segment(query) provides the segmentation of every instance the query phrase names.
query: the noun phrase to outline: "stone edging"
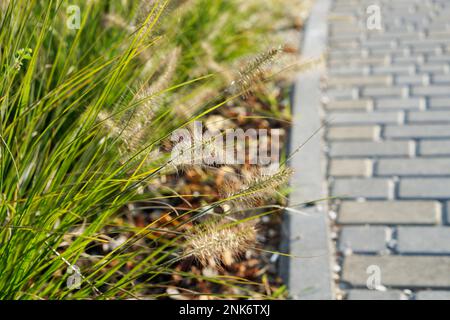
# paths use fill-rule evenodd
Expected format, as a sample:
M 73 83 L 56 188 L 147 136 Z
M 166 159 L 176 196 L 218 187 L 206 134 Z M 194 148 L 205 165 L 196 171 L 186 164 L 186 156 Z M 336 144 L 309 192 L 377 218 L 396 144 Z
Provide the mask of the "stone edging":
M 293 256 L 281 259 L 280 267 L 281 274 L 288 286 L 289 294 L 292 299 L 334 299 L 332 262 L 333 251 L 329 235 L 329 226 L 327 204 L 323 201 L 298 209 L 302 212 L 286 211 L 283 224 L 282 241 L 284 252 L 288 251 Z M 322 154 L 322 131 L 316 132 L 321 128 L 320 111 L 320 81 L 324 72 L 323 68 L 319 67 L 309 71 L 299 74 L 295 82 L 292 101 L 293 115 L 293 122 L 290 134 L 291 153 L 302 144 L 301 149 L 291 158 L 290 165 L 295 171 L 291 184 L 290 204 L 293 205 L 325 198 L 327 194 L 324 176 L 325 160 Z M 325 53 L 327 38 L 327 16 L 330 5 L 330 0 L 316 0 L 304 30 L 304 36 L 302 46 L 302 59 L 319 58 Z

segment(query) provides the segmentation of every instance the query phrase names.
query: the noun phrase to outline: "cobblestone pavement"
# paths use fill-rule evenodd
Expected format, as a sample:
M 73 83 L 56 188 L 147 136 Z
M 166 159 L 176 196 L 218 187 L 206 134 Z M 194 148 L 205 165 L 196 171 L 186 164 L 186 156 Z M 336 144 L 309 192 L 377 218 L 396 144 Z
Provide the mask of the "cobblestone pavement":
M 322 112 L 326 123 L 325 139 L 328 162 L 327 169 L 330 195 L 340 198 L 331 203 L 337 215 L 335 221 L 337 261 L 340 267 L 338 287 L 342 290 L 344 299 L 450 299 L 450 56 L 450 1 L 426 0 L 367 1 L 353 0 L 335 0 L 332 4 L 328 20 L 329 27 L 326 90 Z M 369 30 L 367 23 L 376 11 L 365 11 L 376 2 L 381 10 L 381 30 Z M 367 284 L 375 285 L 380 280 L 379 290 L 369 290 Z

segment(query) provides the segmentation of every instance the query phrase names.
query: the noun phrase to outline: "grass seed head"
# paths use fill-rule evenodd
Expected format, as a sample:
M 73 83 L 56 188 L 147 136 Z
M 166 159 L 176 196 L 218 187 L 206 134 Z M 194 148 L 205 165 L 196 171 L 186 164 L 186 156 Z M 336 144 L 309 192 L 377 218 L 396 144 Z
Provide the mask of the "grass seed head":
M 249 175 L 239 180 L 233 179 L 229 180 L 225 185 L 223 189 L 223 194 L 226 199 L 230 199 L 230 202 L 236 207 L 243 209 L 258 207 L 264 200 L 273 195 L 279 188 L 287 183 L 292 174 L 292 169 L 284 167 L 272 174 L 268 174 L 260 169 L 251 170 Z
M 243 96 L 246 97 L 248 96 L 253 85 L 258 82 L 262 79 L 265 73 L 265 67 L 273 61 L 278 54 L 282 51 L 281 48 L 273 48 L 259 55 L 239 71 L 237 79 L 232 82 L 229 90 L 233 93 L 242 92 Z
M 201 264 L 205 266 L 209 265 L 213 267 L 220 267 L 221 264 L 229 265 L 234 262 L 236 258 L 252 245 L 256 242 L 256 229 L 254 225 L 247 223 L 228 225 L 221 221 L 214 220 L 197 226 L 192 229 L 187 236 L 187 240 L 185 244 L 185 255 L 192 256 L 196 258 Z

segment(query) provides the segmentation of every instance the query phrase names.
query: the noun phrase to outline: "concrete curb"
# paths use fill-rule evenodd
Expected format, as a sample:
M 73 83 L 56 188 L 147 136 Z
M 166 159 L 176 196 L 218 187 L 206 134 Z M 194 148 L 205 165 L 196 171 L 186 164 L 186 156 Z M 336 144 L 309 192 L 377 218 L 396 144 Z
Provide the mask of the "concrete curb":
M 280 259 L 281 274 L 287 284 L 291 299 L 334 299 L 334 293 L 331 263 L 333 253 L 329 233 L 329 224 L 326 203 L 313 203 L 302 209 L 302 213 L 290 211 L 285 212 L 282 246 L 294 257 Z M 293 92 L 293 122 L 290 137 L 291 152 L 301 145 L 305 145 L 291 158 L 290 165 L 295 171 L 291 184 L 292 191 L 289 204 L 293 205 L 325 198 L 327 194 L 324 175 L 325 160 L 322 154 L 322 131 L 316 132 L 321 126 L 320 113 L 320 80 L 324 70 L 315 67 L 313 70 L 300 74 L 296 80 Z M 316 0 L 305 28 L 302 50 L 302 58 L 318 58 L 325 53 L 327 38 L 327 16 L 330 5 L 330 0 Z

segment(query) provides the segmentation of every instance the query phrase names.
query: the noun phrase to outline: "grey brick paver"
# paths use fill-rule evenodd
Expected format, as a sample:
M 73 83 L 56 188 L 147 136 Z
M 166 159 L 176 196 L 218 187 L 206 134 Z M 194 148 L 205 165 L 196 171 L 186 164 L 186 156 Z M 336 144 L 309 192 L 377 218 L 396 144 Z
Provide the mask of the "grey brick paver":
M 440 85 L 437 85 L 433 86 L 413 86 L 412 91 L 412 95 L 423 96 L 450 96 L 450 86 Z
M 395 110 L 402 109 L 400 110 L 406 109 L 410 109 L 417 110 L 425 107 L 425 101 L 424 99 L 416 98 L 409 98 L 405 99 L 397 98 L 395 99 L 378 99 L 375 104 L 375 108 L 378 109 Z
M 330 161 L 330 170 L 329 174 L 332 176 L 342 177 L 345 176 L 370 176 L 372 173 L 372 162 L 367 159 L 334 159 Z
M 334 196 L 342 198 L 354 198 L 383 199 L 387 199 L 392 198 L 394 189 L 394 185 L 392 180 L 388 179 L 378 178 L 340 178 L 336 179 L 332 185 L 331 196 Z
M 362 76 L 369 73 L 369 69 L 367 68 L 355 66 L 351 66 L 353 67 L 339 68 L 335 68 L 330 71 L 329 70 L 330 75 L 339 76 Z
M 432 83 L 443 84 L 450 84 L 450 75 L 447 74 L 443 75 L 437 74 L 439 75 L 434 75 L 432 78 Z
M 365 287 L 369 275 L 367 272 L 369 266 L 379 266 L 381 273 L 381 285 L 387 286 L 413 288 L 427 288 L 431 287 L 440 288 L 446 288 L 450 287 L 450 279 L 449 275 L 450 269 L 450 257 L 436 256 L 369 256 L 353 255 L 345 258 L 343 268 L 342 280 L 358 287 Z
M 400 198 L 405 198 L 412 199 L 410 198 L 421 199 L 450 199 L 450 178 L 402 178 L 400 182 L 399 190 L 399 194 Z
M 395 77 L 394 83 L 400 85 L 414 85 L 412 84 L 418 85 L 425 84 L 428 80 L 429 79 L 428 75 L 397 75 L 399 76 Z
M 430 291 L 432 290 L 429 290 L 425 291 L 419 291 L 416 295 L 416 300 L 450 300 L 450 291 L 442 291 L 438 290 Z
M 372 125 L 370 126 L 364 126 L 332 127 L 328 128 L 326 136 L 330 140 L 374 140 L 379 137 L 380 127 Z
M 327 119 L 332 125 L 345 124 L 359 124 L 357 125 L 366 124 L 396 124 L 401 122 L 403 118 L 403 114 L 399 112 L 390 112 L 378 111 L 369 113 L 363 112 L 329 112 Z
M 376 226 L 349 226 L 342 228 L 339 240 L 339 249 L 341 252 L 345 252 L 349 250 L 356 253 L 376 253 L 385 250 L 388 239 L 388 231 L 386 227 Z
M 368 85 L 379 85 L 388 84 L 392 81 L 391 77 L 387 76 L 376 76 L 378 77 L 372 76 L 350 77 L 331 77 L 327 83 L 329 87 L 336 86 L 347 86 L 351 85 L 355 86 Z
M 439 56 L 433 55 L 431 55 L 427 57 L 427 61 L 430 62 L 450 62 L 450 55 L 437 55 Z
M 410 175 L 415 176 L 450 176 L 450 158 L 416 158 L 412 159 L 380 159 L 377 164 L 376 175 L 391 176 L 395 175 L 400 176 L 406 176 Z
M 389 66 L 376 66 L 372 68 L 372 70 L 373 74 L 378 75 L 383 74 L 401 74 L 403 75 L 408 74 L 412 74 L 414 71 L 414 66 L 412 65 L 393 65 Z
M 419 227 L 398 227 L 398 241 L 397 250 L 401 253 L 414 253 L 418 254 L 423 253 L 450 254 L 450 227 L 436 227 L 438 226 L 428 227 L 421 226 Z
M 404 87 L 389 87 L 373 86 L 369 87 L 369 86 L 362 89 L 362 95 L 365 97 L 402 97 L 405 93 L 406 88 Z
M 450 123 L 450 111 L 423 111 L 421 112 L 410 112 L 407 117 L 407 122 L 410 123 Z
M 337 100 L 328 102 L 325 106 L 326 109 L 331 111 L 332 110 L 351 110 L 366 111 L 370 109 L 372 105 L 372 101 L 370 100 L 364 100 L 358 99 L 360 100 Z
M 450 98 L 435 98 L 433 97 L 429 99 L 429 105 L 430 109 L 441 109 L 450 108 Z
M 395 64 L 404 64 L 419 63 L 423 61 L 424 60 L 424 56 L 422 55 L 406 56 L 402 55 L 396 56 L 398 55 L 394 55 L 392 58 L 392 62 Z M 417 75 L 415 76 L 419 76 L 421 75 Z M 401 77 L 403 76 L 398 76 Z
M 347 299 L 350 300 L 399 300 L 403 298 L 403 296 L 402 291 L 398 290 L 380 291 L 376 290 L 360 289 L 353 289 L 348 292 Z
M 425 156 L 439 156 L 450 155 L 450 140 L 421 140 L 419 144 L 419 154 Z
M 384 224 L 388 225 L 401 224 L 415 224 L 430 225 L 439 224 L 441 217 L 442 207 L 440 203 L 436 201 L 369 201 L 363 202 L 345 201 L 339 206 L 338 222 L 342 224 Z
M 447 73 L 449 71 L 448 64 L 442 64 L 444 63 L 440 64 L 422 64 L 418 66 L 418 72 L 423 73 L 429 72 L 435 74 Z
M 384 135 L 388 138 L 435 138 L 450 137 L 450 125 L 432 124 L 422 124 L 424 125 L 410 124 L 412 125 L 395 126 L 387 125 L 385 128 Z
M 329 155 L 332 157 L 361 157 L 374 156 L 378 157 L 401 156 L 407 157 L 411 155 L 413 151 L 414 142 L 403 141 L 370 142 L 348 141 L 346 142 L 331 142 Z
M 357 95 L 358 90 L 351 88 L 342 89 L 344 88 L 340 88 L 338 89 L 331 89 L 327 91 L 327 95 L 332 99 L 339 100 L 347 100 L 355 98 Z

